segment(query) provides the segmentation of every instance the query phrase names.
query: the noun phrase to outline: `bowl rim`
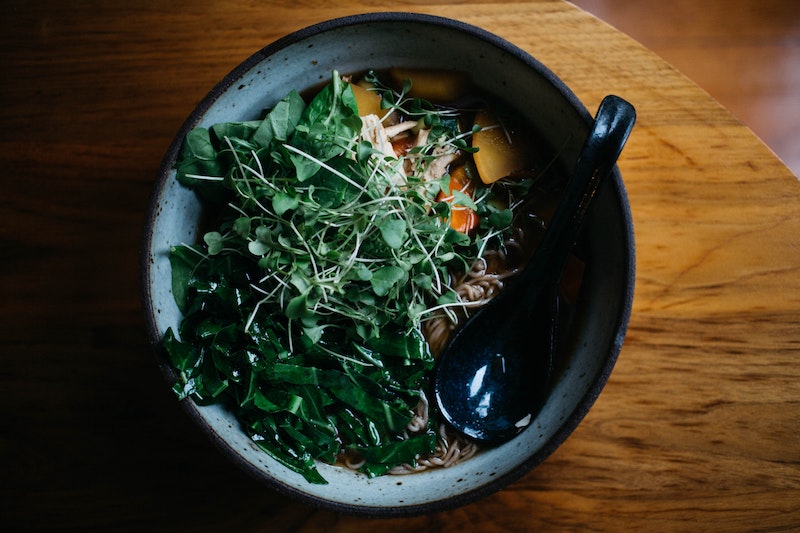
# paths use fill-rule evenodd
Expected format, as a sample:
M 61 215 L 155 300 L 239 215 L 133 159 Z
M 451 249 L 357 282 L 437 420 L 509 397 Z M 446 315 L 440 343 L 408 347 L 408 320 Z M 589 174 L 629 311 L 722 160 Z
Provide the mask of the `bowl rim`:
M 374 517 L 403 517 L 443 511 L 466 505 L 498 491 L 521 478 L 545 460 L 570 436 L 587 414 L 607 382 L 618 358 L 631 316 L 634 293 L 636 257 L 632 216 L 627 194 L 619 169 L 615 165 L 605 190 L 615 195 L 614 202 L 621 207 L 623 250 L 621 267 L 625 270 L 620 310 L 612 328 L 615 334 L 614 341 L 606 353 L 603 364 L 574 409 L 550 438 L 534 453 L 513 469 L 472 490 L 427 503 L 404 506 L 372 506 L 332 501 L 300 490 L 280 480 L 264 474 L 237 454 L 212 428 L 192 401 L 178 402 L 193 422 L 225 456 L 251 477 L 280 493 L 322 509 L 347 514 Z M 387 11 L 350 15 L 323 21 L 294 31 L 268 44 L 241 62 L 220 80 L 193 109 L 172 140 L 158 170 L 146 209 L 141 242 L 139 281 L 148 342 L 163 376 L 168 383 L 173 383 L 178 376 L 166 360 L 160 347 L 161 335 L 156 325 L 155 308 L 149 287 L 154 227 L 163 193 L 170 176 L 170 172 L 186 135 L 222 94 L 254 66 L 291 45 L 318 34 L 353 26 L 375 23 L 408 23 L 437 26 L 465 33 L 507 53 L 525 64 L 550 83 L 580 116 L 588 129 L 594 119 L 584 105 L 566 84 L 547 67 L 529 53 L 501 37 L 474 25 L 446 17 L 410 12 Z

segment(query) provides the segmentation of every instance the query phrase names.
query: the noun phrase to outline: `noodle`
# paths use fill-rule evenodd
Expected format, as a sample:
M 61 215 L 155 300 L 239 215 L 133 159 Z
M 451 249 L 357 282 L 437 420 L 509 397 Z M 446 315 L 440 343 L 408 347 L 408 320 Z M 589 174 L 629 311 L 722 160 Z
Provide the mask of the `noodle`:
M 508 253 L 498 250 L 486 252 L 483 257 L 477 259 L 469 270 L 454 284 L 454 289 L 460 301 L 456 308 L 461 310 L 461 318 L 466 319 L 469 315 L 468 310 L 478 308 L 484 305 L 502 290 L 506 279 L 513 276 L 517 273 L 517 268 L 513 266 Z M 423 332 L 433 355 L 437 358 L 444 351 L 452 334 L 461 322 L 458 314 L 439 311 L 434 316 L 423 323 Z M 520 252 L 525 249 L 522 229 L 517 229 L 515 238 L 506 241 L 506 248 L 516 253 Z

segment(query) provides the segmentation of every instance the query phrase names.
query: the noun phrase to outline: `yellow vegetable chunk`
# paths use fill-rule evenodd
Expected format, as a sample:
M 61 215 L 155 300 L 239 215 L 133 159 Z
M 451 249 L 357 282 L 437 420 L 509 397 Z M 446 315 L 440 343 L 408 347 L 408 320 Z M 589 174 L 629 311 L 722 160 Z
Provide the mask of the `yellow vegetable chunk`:
M 359 85 L 355 84 L 351 84 L 351 88 L 355 97 L 358 109 L 359 116 L 364 116 L 372 114 L 382 117 L 386 111 L 381 109 L 381 97 L 375 91 L 370 91 Z
M 500 123 L 489 111 L 484 109 L 476 113 L 475 124 L 483 128 L 473 134 L 472 145 L 479 150 L 473 154 L 473 159 L 481 181 L 486 184 L 490 184 L 528 166 L 530 157 L 530 147 L 524 136 L 504 128 Z
M 393 83 L 400 88 L 405 80 L 411 80 L 411 89 L 408 95 L 412 97 L 420 98 L 434 102 L 449 102 L 457 99 L 465 93 L 469 87 L 470 79 L 467 73 L 453 70 L 448 70 L 394 67 L 390 69 L 390 75 Z

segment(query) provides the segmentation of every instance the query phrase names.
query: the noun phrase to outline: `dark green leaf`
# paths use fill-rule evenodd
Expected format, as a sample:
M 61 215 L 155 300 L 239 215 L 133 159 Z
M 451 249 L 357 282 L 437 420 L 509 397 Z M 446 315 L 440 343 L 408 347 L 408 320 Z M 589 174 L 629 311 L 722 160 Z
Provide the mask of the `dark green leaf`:
M 372 477 L 384 474 L 388 469 L 401 464 L 415 465 L 417 458 L 429 455 L 434 451 L 436 443 L 435 435 L 426 433 L 421 435 L 402 440 L 366 447 L 354 447 L 367 461 L 363 471 Z
M 253 135 L 253 141 L 263 147 L 268 147 L 274 140 L 280 142 L 286 142 L 293 133 L 302 116 L 306 104 L 296 91 L 291 91 L 286 97 L 276 104 L 261 123 Z
M 379 296 L 386 296 L 396 284 L 404 282 L 407 277 L 407 272 L 402 268 L 392 265 L 387 265 L 376 270 L 373 274 L 370 280 L 374 293 Z
M 489 222 L 493 228 L 501 230 L 506 228 L 510 226 L 513 218 L 513 213 L 510 209 L 506 209 L 501 211 L 497 211 L 490 214 L 488 218 Z
M 428 348 L 427 342 L 419 330 L 417 329 L 408 332 L 392 332 L 388 330 L 383 331 L 380 337 L 370 339 L 367 343 L 367 347 L 374 351 L 387 356 L 405 359 L 432 362 L 433 360 Z
M 279 192 L 274 195 L 272 202 L 273 209 L 277 215 L 282 215 L 288 211 L 291 210 L 297 209 L 300 203 L 299 199 L 295 195 Z
M 205 234 L 203 238 L 207 246 L 208 253 L 211 255 L 215 255 L 219 254 L 222 250 L 224 246 L 224 242 L 223 237 L 220 233 L 216 231 L 212 231 Z
M 301 294 L 291 299 L 286 306 L 285 314 L 291 321 L 308 315 L 308 297 L 309 291 L 306 291 Z
M 405 220 L 393 218 L 388 218 L 379 224 L 379 229 L 384 240 L 391 249 L 399 249 L 408 237 L 407 227 L 407 223 Z
M 186 312 L 188 305 L 188 292 L 190 279 L 198 263 L 202 256 L 200 252 L 192 250 L 185 246 L 178 246 L 171 248 L 169 257 L 171 269 L 171 285 L 174 299 L 179 309 L 182 313 Z

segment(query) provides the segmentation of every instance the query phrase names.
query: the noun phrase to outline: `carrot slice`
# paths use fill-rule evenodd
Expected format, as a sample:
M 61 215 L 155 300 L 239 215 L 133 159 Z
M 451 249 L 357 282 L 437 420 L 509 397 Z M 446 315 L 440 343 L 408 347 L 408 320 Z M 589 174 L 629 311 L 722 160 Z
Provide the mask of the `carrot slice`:
M 467 234 L 476 228 L 479 222 L 479 218 L 475 211 L 469 207 L 455 203 L 452 191 L 458 190 L 467 195 L 472 197 L 474 190 L 474 183 L 470 178 L 466 170 L 466 166 L 462 165 L 452 170 L 450 174 L 450 180 L 449 184 L 451 195 L 447 196 L 442 191 L 438 194 L 437 201 L 446 201 L 451 204 L 451 211 L 450 226 L 457 231 Z

